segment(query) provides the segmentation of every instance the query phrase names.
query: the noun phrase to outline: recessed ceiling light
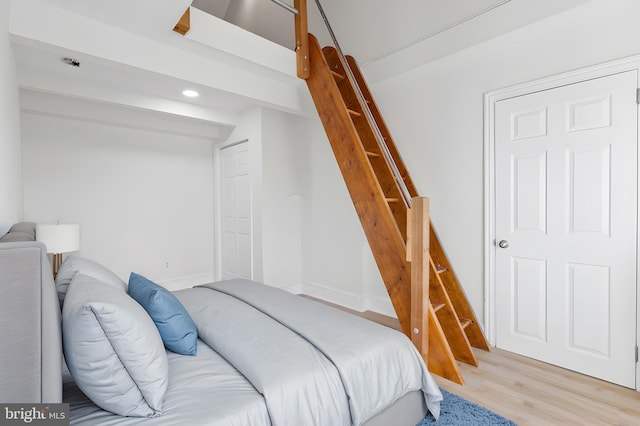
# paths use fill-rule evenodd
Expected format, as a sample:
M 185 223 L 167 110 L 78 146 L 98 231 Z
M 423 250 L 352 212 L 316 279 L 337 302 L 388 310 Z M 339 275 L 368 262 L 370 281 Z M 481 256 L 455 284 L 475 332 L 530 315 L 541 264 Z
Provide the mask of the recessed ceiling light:
M 191 90 L 187 89 L 189 90 L 184 90 L 182 93 L 184 96 L 193 98 L 199 96 L 198 92 L 194 90 Z

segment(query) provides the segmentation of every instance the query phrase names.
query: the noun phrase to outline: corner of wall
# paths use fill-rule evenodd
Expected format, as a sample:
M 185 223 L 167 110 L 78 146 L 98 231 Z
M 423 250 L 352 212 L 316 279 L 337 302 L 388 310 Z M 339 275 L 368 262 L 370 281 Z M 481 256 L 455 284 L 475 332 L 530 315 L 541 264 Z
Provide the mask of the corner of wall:
M 21 140 L 20 129 L 19 100 L 15 61 L 8 32 L 11 2 L 1 2 L 0 7 L 0 94 L 0 116 L 3 124 L 0 128 L 0 233 L 4 233 L 12 223 L 19 221 L 23 215 Z

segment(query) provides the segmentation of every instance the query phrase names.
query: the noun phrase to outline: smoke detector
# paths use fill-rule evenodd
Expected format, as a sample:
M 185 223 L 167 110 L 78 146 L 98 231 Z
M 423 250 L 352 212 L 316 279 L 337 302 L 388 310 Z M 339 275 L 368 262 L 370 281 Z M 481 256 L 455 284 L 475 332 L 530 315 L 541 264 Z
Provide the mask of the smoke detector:
M 80 62 L 73 58 L 65 57 L 61 60 L 66 64 L 73 67 L 80 67 Z

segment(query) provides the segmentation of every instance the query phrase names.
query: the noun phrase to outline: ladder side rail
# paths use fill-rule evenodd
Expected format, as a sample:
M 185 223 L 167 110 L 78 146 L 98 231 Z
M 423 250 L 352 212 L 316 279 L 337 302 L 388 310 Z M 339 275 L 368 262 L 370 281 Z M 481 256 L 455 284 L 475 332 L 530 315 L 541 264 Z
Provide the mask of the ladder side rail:
M 364 97 L 358 85 L 354 74 L 350 67 L 340 46 L 319 0 L 315 0 L 315 2 L 336 49 L 339 58 L 346 72 L 347 77 L 356 91 L 359 103 L 367 119 L 371 124 L 377 139 L 381 147 L 385 158 L 391 167 L 395 178 L 400 189 L 407 207 L 411 207 L 411 195 L 387 146 L 383 136 Z
M 385 158 L 370 121 L 366 119 L 358 101 L 356 91 L 352 84 L 346 77 L 346 72 L 338 58 L 338 54 L 335 48 L 331 46 L 322 48 L 325 59 L 336 77 L 336 82 L 347 107 L 350 111 L 352 120 L 372 166 L 379 183 L 388 202 L 402 236 L 406 240 L 406 236 L 408 213 L 408 206 L 404 201 L 402 193 L 389 163 Z
M 425 361 L 430 372 L 464 386 L 464 381 L 460 367 L 456 361 L 450 346 L 447 342 L 446 336 L 434 310 L 433 306 L 429 305 L 428 308 L 429 330 L 429 346 L 428 359 Z
M 415 197 L 419 195 L 418 191 L 398 150 L 394 140 L 371 92 L 359 68 L 355 59 L 351 56 L 347 54 L 346 59 L 357 80 L 358 85 L 364 96 L 371 111 L 375 121 L 381 132 L 386 144 L 411 197 Z
M 357 132 L 346 106 L 316 38 L 309 33 L 311 73 L 306 82 L 314 102 L 359 218 L 404 333 L 410 337 L 410 266 L 405 257 L 406 247 L 405 241 L 392 214 Z

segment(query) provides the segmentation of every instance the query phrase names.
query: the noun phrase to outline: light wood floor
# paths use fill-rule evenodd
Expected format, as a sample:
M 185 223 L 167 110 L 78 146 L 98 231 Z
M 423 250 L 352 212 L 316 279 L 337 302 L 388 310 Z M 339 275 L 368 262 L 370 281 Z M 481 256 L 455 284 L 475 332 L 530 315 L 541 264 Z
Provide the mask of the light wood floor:
M 478 367 L 460 364 L 466 385 L 461 386 L 435 375 L 437 383 L 443 388 L 488 408 L 499 414 L 512 420 L 522 426 L 563 425 L 582 426 L 580 425 L 635 426 L 640 425 L 640 392 L 622 387 L 505 351 L 493 348 L 490 352 L 474 350 L 479 363 Z M 390 327 L 400 329 L 397 320 L 374 313 L 355 313 Z
M 508 352 L 493 348 L 491 352 L 474 350 L 479 363 L 478 368 L 460 363 L 466 385 L 461 386 L 436 376 L 436 380 L 441 387 L 486 407 L 522 425 L 640 425 L 640 392 L 622 387 Z

